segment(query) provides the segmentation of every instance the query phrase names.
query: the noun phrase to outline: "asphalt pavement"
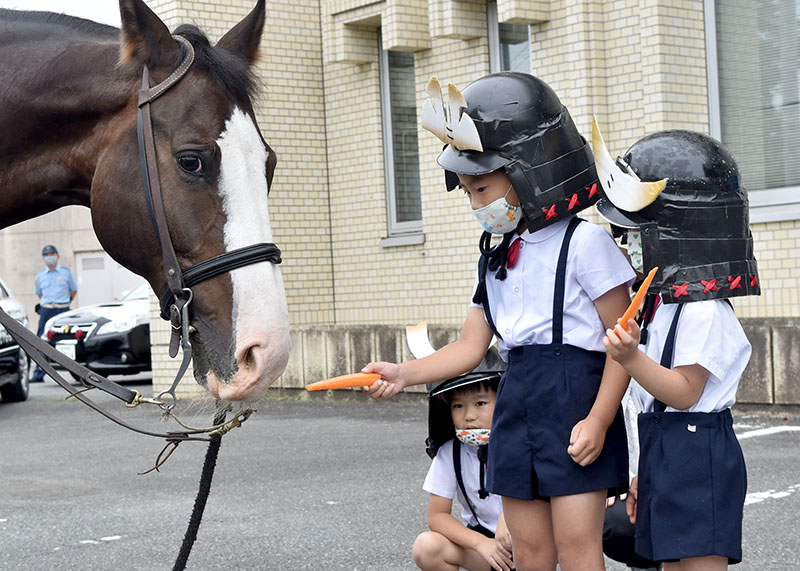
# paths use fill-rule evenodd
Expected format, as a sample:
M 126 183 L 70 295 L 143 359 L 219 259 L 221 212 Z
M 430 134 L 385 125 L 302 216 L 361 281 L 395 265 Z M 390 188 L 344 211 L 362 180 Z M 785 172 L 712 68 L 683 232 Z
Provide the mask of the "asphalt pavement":
M 308 400 L 274 398 L 260 404 L 257 413 L 223 439 L 206 512 L 187 569 L 201 571 L 238 569 L 273 570 L 412 571 L 411 546 L 416 535 L 424 529 L 427 496 L 420 488 L 430 462 L 424 451 L 427 409 L 419 400 Z M 158 473 L 136 475 L 150 468 L 162 447 L 161 441 L 124 430 L 75 400 L 64 400 L 63 390 L 49 381 L 32 385 L 29 401 L 0 406 L 0 569 L 33 571 L 170 570 L 179 549 L 195 499 L 206 443 L 183 443 Z M 748 465 L 749 484 L 744 527 L 744 561 L 736 571 L 794 570 L 800 561 L 798 518 L 800 511 L 800 416 L 735 411 L 737 428 Z M 127 420 L 155 430 L 163 429 L 157 409 L 129 409 L 102 395 L 96 398 Z M 183 420 L 193 425 L 207 425 L 212 415 L 210 403 L 193 402 L 179 410 Z M 625 570 L 622 564 L 608 562 L 609 571 Z M 149 385 L 130 385 L 148 393 Z

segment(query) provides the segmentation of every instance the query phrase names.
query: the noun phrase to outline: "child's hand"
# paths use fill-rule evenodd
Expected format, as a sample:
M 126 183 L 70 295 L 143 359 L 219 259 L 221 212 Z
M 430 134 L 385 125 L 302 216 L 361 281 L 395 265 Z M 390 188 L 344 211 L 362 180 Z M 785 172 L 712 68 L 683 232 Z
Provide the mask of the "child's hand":
M 586 418 L 580 421 L 573 427 L 570 438 L 570 444 L 567 450 L 568 454 L 572 457 L 573 461 L 582 466 L 586 466 L 590 464 L 599 456 L 602 451 L 606 432 L 606 428 L 602 423 L 591 416 L 587 416 Z
M 403 389 L 405 385 L 401 378 L 400 366 L 394 363 L 382 362 L 371 362 L 360 371 L 366 373 L 377 373 L 381 374 L 381 379 L 377 380 L 370 386 L 362 387 L 362 391 L 366 392 L 373 398 L 388 398 L 395 395 Z
M 496 539 L 485 538 L 477 545 L 476 549 L 481 556 L 488 562 L 492 569 L 499 571 L 508 571 L 514 568 L 511 552 L 501 545 Z
M 504 516 L 501 514 L 498 520 L 496 529 L 495 538 L 500 544 L 504 548 L 510 553 L 512 553 L 512 542 L 510 533 L 505 522 Z
M 627 324 L 628 330 L 624 329 L 621 323 L 617 323 L 613 331 L 609 328 L 606 332 L 606 336 L 602 341 L 609 355 L 622 365 L 638 352 L 639 341 L 641 332 L 639 327 L 633 319 L 629 319 Z
M 626 502 L 626 510 L 631 522 L 635 524 L 637 512 L 638 492 L 638 477 L 634 477 L 631 482 Z
M 614 506 L 617 500 L 617 496 L 611 496 L 606 499 L 606 509 L 610 508 Z M 619 500 L 625 502 L 627 497 L 627 493 L 624 493 L 619 495 Z

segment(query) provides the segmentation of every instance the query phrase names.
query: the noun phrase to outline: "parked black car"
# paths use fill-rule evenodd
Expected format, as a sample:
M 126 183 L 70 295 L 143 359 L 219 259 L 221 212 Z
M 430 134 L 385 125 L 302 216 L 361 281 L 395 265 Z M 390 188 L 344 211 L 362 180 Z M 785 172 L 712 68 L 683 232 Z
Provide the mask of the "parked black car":
M 29 392 L 28 357 L 4 328 L 0 325 L 0 395 L 3 401 L 10 402 L 18 402 L 26 400 Z M 25 307 L 11 292 L 0 279 L 0 308 L 27 328 L 28 319 Z
M 113 374 L 134 374 L 151 370 L 151 352 L 150 348 L 148 284 L 142 283 L 117 302 L 85 306 L 55 316 L 47 323 L 42 337 L 59 351 L 95 372 L 105 376 Z

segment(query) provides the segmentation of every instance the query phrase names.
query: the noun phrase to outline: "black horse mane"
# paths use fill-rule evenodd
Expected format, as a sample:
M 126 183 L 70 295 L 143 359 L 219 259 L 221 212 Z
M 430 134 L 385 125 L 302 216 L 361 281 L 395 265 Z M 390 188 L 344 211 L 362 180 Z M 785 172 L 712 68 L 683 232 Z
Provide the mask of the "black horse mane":
M 211 46 L 205 34 L 194 25 L 185 24 L 178 27 L 174 33 L 187 39 L 195 49 L 195 65 L 207 72 L 222 88 L 226 90 L 237 104 L 248 107 L 257 88 L 257 80 L 249 65 L 238 56 L 229 51 Z M 49 12 L 0 9 L 0 20 L 6 21 L 34 23 L 53 26 L 62 26 L 79 33 L 91 36 L 103 35 L 104 36 L 118 38 L 120 34 L 120 28 L 69 15 Z
M 194 25 L 185 24 L 178 27 L 174 33 L 183 37 L 191 43 L 195 51 L 195 65 L 207 72 L 218 84 L 230 94 L 234 101 L 241 105 L 250 106 L 252 97 L 257 87 L 257 80 L 248 63 L 233 53 L 221 48 L 212 47 L 204 33 Z
M 63 26 L 76 31 L 88 34 L 102 34 L 119 35 L 119 28 L 70 15 L 43 11 L 28 11 L 20 10 L 0 9 L 0 20 L 16 22 L 30 22 Z

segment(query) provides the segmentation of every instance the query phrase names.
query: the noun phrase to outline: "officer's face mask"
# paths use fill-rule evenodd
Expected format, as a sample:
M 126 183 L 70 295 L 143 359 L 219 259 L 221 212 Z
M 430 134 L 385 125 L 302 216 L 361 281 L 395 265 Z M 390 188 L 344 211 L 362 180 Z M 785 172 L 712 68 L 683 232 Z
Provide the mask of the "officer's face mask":
M 485 230 L 493 234 L 504 234 L 515 230 L 519 223 L 522 216 L 520 207 L 512 205 L 507 201 L 507 197 L 513 185 L 511 185 L 504 196 L 481 208 L 473 210 L 474 215 Z
M 52 267 L 56 265 L 58 259 L 58 255 L 44 255 L 43 258 L 44 262 L 48 267 Z
M 643 250 L 641 229 L 629 229 L 626 238 L 626 244 L 627 252 L 633 267 L 638 273 L 643 273 Z

